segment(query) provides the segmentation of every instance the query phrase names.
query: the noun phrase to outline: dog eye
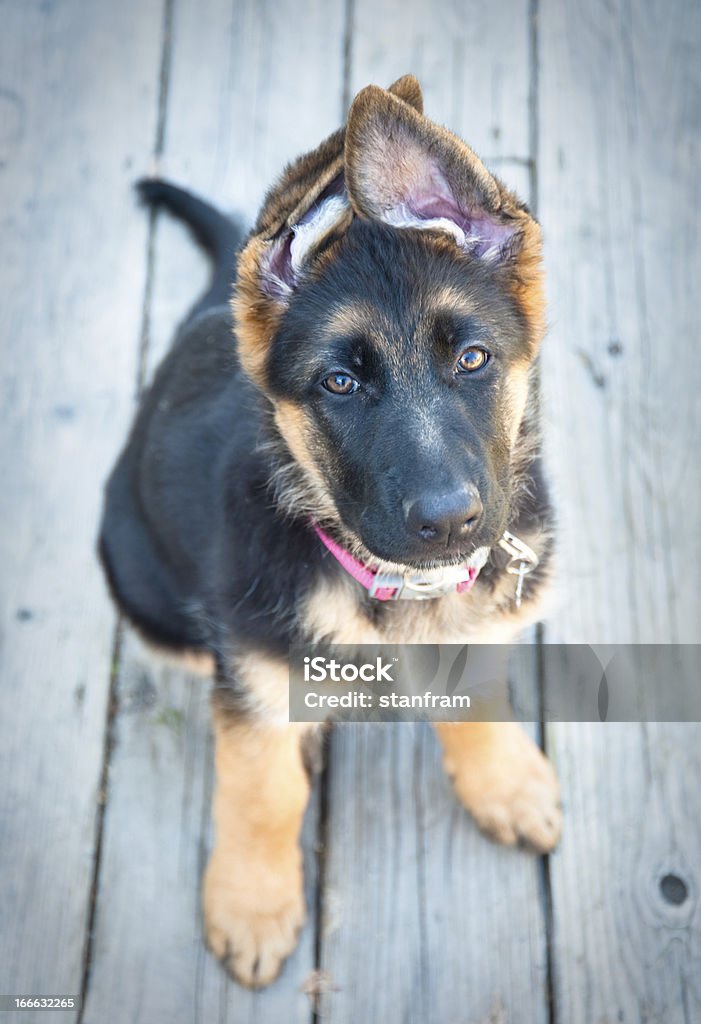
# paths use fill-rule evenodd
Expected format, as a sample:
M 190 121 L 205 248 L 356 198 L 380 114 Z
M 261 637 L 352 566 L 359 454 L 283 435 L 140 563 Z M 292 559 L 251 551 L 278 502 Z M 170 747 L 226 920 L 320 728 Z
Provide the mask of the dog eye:
M 336 373 L 328 376 L 322 380 L 322 386 L 331 393 L 339 395 L 349 395 L 354 393 L 358 390 L 360 386 L 358 382 L 348 374 L 340 373 Z
M 480 369 L 485 366 L 489 359 L 488 353 L 484 350 L 479 348 L 472 347 L 465 350 L 458 359 L 456 367 L 457 371 L 463 373 L 472 373 Z

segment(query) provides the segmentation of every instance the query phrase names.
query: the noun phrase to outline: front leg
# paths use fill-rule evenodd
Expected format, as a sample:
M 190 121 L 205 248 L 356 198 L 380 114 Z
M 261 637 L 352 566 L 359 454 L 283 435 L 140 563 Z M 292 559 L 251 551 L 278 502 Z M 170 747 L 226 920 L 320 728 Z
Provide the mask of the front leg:
M 305 727 L 298 724 L 271 724 L 261 717 L 235 718 L 229 712 L 214 709 L 216 783 L 213 800 L 215 843 L 206 872 L 203 887 L 204 926 L 209 947 L 238 981 L 257 988 L 271 982 L 294 947 L 305 916 L 300 831 L 310 786 L 302 758 L 301 741 Z
M 445 770 L 451 778 L 458 797 L 475 819 L 480 828 L 491 838 L 506 845 L 523 845 L 542 853 L 552 850 L 559 840 L 562 818 L 559 801 L 559 786 L 553 767 L 537 746 L 516 722 L 471 722 L 467 723 L 436 723 L 436 729 L 443 748 Z

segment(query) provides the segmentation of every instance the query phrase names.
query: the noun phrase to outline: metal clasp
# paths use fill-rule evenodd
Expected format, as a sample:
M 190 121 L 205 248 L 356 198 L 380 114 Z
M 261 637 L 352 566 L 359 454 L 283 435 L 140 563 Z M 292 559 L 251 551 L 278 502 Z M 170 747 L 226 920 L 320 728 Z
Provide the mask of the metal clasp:
M 523 588 L 523 583 L 525 576 L 533 571 L 539 565 L 539 559 L 535 552 L 530 547 L 517 537 L 508 531 L 504 532 L 498 543 L 511 557 L 506 567 L 506 572 L 517 576 L 515 599 L 516 609 L 520 608 Z

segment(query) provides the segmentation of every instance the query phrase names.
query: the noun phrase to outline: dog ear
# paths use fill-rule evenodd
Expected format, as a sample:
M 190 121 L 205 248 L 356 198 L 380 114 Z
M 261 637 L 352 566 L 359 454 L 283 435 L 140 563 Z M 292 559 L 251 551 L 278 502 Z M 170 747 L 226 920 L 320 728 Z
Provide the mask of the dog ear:
M 323 144 L 321 153 L 317 150 L 288 168 L 278 186 L 268 196 L 257 225 L 238 258 L 235 290 L 232 301 L 240 361 L 249 376 L 261 387 L 265 386 L 264 366 L 270 344 L 294 292 L 314 256 L 321 253 L 347 226 L 353 215 L 345 189 L 342 162 L 344 149 L 341 141 L 332 137 Z M 284 182 L 289 182 L 289 196 L 284 191 Z
M 312 151 L 299 157 L 287 166 L 279 179 L 269 190 L 260 209 L 253 233 L 270 239 L 286 224 L 291 225 L 300 219 L 328 186 L 343 170 L 345 128 L 340 128 Z M 423 98 L 418 81 L 411 75 L 405 75 L 393 83 L 388 90 L 402 102 L 421 113 L 423 109 Z
M 418 81 L 412 74 L 407 74 L 398 79 L 389 87 L 387 91 L 396 96 L 414 109 L 420 114 L 423 114 L 424 107 L 422 91 Z
M 325 242 L 352 216 L 348 199 L 343 187 L 343 175 L 338 175 L 304 213 L 297 213 L 267 245 L 260 258 L 260 290 L 270 298 L 286 302 L 302 277 L 305 268 L 315 252 L 319 252 Z
M 450 234 L 462 250 L 487 261 L 497 262 L 513 251 L 518 241 L 527 211 L 488 171 L 473 151 L 452 133 L 423 117 L 416 106 L 410 106 L 385 90 L 370 85 L 357 95 L 351 107 L 346 133 L 345 152 L 346 183 L 351 203 L 358 214 L 401 228 L 418 228 L 438 230 Z
M 341 130 L 321 144 L 315 151 L 301 158 L 288 169 L 283 179 L 283 196 L 299 198 L 282 225 L 277 217 L 276 232 L 261 262 L 261 286 L 266 295 L 283 300 L 291 293 L 301 277 L 304 265 L 334 230 L 349 218 L 350 208 L 345 187 L 345 178 L 342 165 L 345 133 Z M 423 96 L 417 79 L 411 75 L 405 75 L 394 82 L 387 91 L 397 98 L 398 102 L 411 108 L 420 114 L 423 110 Z M 279 186 L 267 199 L 265 206 L 270 207 L 272 195 L 280 190 Z M 296 171 L 298 180 L 292 181 Z

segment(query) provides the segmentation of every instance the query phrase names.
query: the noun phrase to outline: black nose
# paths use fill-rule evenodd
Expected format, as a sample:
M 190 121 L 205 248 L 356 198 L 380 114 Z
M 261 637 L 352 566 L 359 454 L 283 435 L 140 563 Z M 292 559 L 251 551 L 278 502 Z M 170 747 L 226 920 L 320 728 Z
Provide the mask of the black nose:
M 420 536 L 423 540 L 444 546 L 465 538 L 475 529 L 482 515 L 483 506 L 476 488 L 466 488 L 457 491 L 435 494 L 427 494 L 412 502 L 408 507 L 406 513 L 407 526 L 412 534 Z

